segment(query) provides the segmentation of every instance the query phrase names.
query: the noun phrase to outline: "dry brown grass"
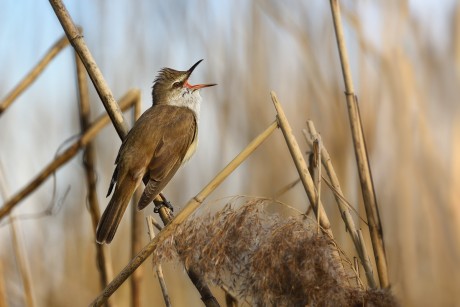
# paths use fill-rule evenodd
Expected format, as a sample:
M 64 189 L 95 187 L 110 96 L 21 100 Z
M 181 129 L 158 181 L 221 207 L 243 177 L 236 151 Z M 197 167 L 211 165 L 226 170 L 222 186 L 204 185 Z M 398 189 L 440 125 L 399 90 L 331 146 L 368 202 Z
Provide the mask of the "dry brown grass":
M 165 239 L 154 252 L 153 263 L 156 264 L 178 258 L 187 266 L 192 266 L 212 284 L 226 287 L 243 299 L 255 305 L 295 306 L 395 306 L 396 302 L 389 292 L 382 290 L 365 290 L 349 285 L 348 276 L 343 275 L 333 255 L 332 241 L 326 236 L 317 234 L 315 221 L 306 219 L 301 216 L 285 218 L 275 214 L 269 214 L 264 208 L 271 202 L 264 199 L 247 198 L 241 206 L 231 202 L 216 213 L 190 217 L 187 221 L 176 228 L 173 235 Z

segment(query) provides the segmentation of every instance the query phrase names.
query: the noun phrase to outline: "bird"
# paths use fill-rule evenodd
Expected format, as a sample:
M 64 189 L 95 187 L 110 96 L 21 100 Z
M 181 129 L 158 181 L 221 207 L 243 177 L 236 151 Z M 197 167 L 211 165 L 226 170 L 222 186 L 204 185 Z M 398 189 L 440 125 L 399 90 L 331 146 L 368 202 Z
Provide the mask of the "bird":
M 198 126 L 201 100 L 200 89 L 217 85 L 217 84 L 203 84 L 191 85 L 188 80 L 194 70 L 203 60 L 199 60 L 189 69 L 185 71 L 180 71 L 169 68 L 162 68 L 155 79 L 152 89 L 152 106 L 143 113 L 135 123 L 121 144 L 115 163 L 115 167 L 107 195 L 113 194 L 98 224 L 96 231 L 96 240 L 99 244 L 110 243 L 113 239 L 125 211 L 134 192 L 140 184 L 144 177 L 148 178 L 144 191 L 137 205 L 138 210 L 144 209 L 162 191 L 178 170 L 195 153 L 198 141 Z

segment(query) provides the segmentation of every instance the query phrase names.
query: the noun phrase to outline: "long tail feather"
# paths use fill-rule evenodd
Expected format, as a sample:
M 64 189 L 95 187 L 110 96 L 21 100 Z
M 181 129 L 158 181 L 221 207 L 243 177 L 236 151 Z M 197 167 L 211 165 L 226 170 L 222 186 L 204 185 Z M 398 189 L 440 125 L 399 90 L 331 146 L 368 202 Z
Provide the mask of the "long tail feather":
M 115 191 L 112 197 L 99 222 L 96 232 L 96 239 L 98 243 L 102 244 L 111 242 L 122 219 L 124 213 L 128 205 L 132 195 L 134 191 L 139 183 L 129 178 L 125 178 L 125 180 L 119 181 L 115 187 Z
M 114 186 L 115 185 L 118 178 L 118 164 L 117 167 L 116 167 L 112 176 L 111 181 L 110 183 L 108 192 L 106 196 L 107 198 L 110 195 Z

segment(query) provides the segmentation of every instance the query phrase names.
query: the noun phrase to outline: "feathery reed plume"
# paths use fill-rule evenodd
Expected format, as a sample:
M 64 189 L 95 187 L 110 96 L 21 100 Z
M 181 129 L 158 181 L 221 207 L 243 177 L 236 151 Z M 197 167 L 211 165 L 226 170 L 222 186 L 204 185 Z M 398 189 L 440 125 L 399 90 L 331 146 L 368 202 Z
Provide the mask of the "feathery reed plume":
M 239 208 L 230 203 L 217 213 L 190 218 L 176 227 L 174 233 L 159 244 L 153 254 L 153 259 L 155 264 L 178 257 L 187 267 L 192 266 L 210 283 L 217 285 L 224 285 L 240 297 L 256 305 L 297 306 L 311 305 L 320 306 L 396 306 L 396 302 L 388 291 L 380 289 L 363 290 L 348 285 L 347 279 L 335 257 L 330 238 L 326 235 L 317 235 L 315 222 L 298 217 L 282 218 L 277 215 L 269 214 L 264 208 L 268 202 L 264 199 L 247 198 Z

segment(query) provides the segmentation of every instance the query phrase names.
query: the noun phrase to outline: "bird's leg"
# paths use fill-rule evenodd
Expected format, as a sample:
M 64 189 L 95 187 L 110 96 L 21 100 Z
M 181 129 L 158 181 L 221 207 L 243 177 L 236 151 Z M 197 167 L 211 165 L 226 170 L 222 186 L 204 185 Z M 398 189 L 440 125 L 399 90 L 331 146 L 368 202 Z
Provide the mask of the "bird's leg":
M 158 194 L 160 195 L 160 196 L 163 201 L 163 203 L 162 204 L 172 211 L 174 211 L 174 209 L 172 205 L 162 192 Z
M 164 195 L 163 193 L 159 193 L 159 195 L 162 201 L 154 201 L 155 206 L 154 211 L 156 213 L 158 213 L 161 207 L 164 206 L 171 210 L 172 211 L 174 211 L 174 209 L 171 203 Z

